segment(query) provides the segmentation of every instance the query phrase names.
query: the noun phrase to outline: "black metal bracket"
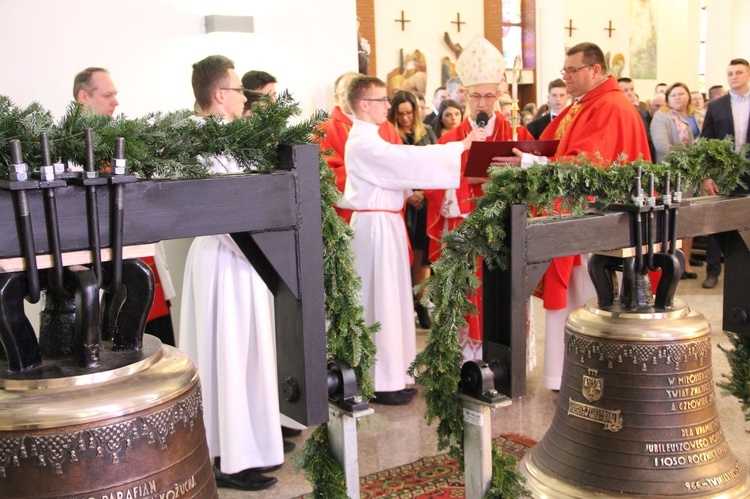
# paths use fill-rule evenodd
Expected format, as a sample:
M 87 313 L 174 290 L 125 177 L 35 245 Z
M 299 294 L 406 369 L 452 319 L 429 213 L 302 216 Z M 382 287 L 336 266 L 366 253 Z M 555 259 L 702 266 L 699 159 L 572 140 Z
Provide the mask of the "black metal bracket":
M 483 268 L 483 360 L 489 364 L 496 360 L 507 366 L 509 371 L 503 392 L 515 398 L 526 394 L 526 308 L 528 299 L 553 258 L 584 253 L 604 252 L 635 246 L 635 238 L 629 213 L 594 211 L 583 216 L 543 217 L 528 220 L 526 205 L 512 206 L 506 227 L 510 250 L 509 267 L 505 270 Z M 680 205 L 680 222 L 674 236 L 679 239 L 707 234 L 720 234 L 725 257 L 723 329 L 750 336 L 750 252 L 750 239 L 750 196 L 728 196 L 712 196 L 683 199 Z M 657 242 L 661 242 L 663 236 L 657 235 Z

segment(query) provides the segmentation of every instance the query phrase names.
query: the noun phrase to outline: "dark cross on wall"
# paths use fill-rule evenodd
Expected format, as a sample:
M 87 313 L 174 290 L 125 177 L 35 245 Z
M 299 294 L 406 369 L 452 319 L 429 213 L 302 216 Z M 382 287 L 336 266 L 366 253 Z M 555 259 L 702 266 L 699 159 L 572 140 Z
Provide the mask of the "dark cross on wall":
M 461 26 L 462 24 L 466 24 L 466 22 L 462 22 L 460 18 L 460 13 L 457 13 L 457 19 L 456 21 L 452 21 L 450 22 L 457 25 L 457 31 L 460 32 L 461 30 Z
M 402 18 L 393 20 L 396 22 L 400 22 L 402 31 L 406 30 L 405 29 L 405 23 L 410 22 L 412 21 L 410 20 L 405 19 L 404 12 L 404 10 L 402 10 L 401 13 L 401 17 Z
M 609 38 L 613 37 L 612 36 L 612 31 L 616 30 L 617 29 L 612 27 L 612 22 L 610 19 L 609 23 L 609 27 L 608 28 L 604 28 L 605 31 L 606 29 L 609 33 Z
M 569 19 L 569 25 L 563 28 L 569 31 L 569 37 L 572 37 L 572 31 L 578 29 L 574 27 L 573 28 L 572 19 Z

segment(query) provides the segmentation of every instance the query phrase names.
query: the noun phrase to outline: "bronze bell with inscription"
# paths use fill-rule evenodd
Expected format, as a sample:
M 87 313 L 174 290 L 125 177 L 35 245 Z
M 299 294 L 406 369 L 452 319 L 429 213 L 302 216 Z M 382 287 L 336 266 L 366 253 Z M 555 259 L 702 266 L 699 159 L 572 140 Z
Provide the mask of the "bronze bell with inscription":
M 654 300 L 646 272 L 638 268 L 638 259 L 593 255 L 588 269 L 599 295 L 569 315 L 565 329 L 565 354 L 562 381 L 553 422 L 545 436 L 519 464 L 534 498 L 633 497 L 664 498 L 680 497 L 750 498 L 750 479 L 747 467 L 733 455 L 722 431 L 715 404 L 716 391 L 711 364 L 710 324 L 703 315 L 673 297 L 681 268 L 675 254 L 652 255 L 661 259 L 662 278 Z M 617 270 L 623 274 L 622 293 L 617 288 Z
M 205 436 L 201 390 L 196 367 L 188 357 L 177 349 L 164 345 L 153 336 L 144 335 L 141 351 L 101 351 L 102 367 L 83 371 L 66 359 L 48 360 L 44 366 L 21 373 L 4 372 L 0 379 L 0 498 L 18 498 L 122 499 L 154 497 L 215 498 L 217 493 Z
M 750 497 L 750 474 L 747 467 L 733 455 L 722 431 L 715 403 L 716 392 L 711 363 L 710 324 L 703 315 L 673 297 L 684 267 L 684 256 L 677 249 L 676 220 L 681 194 L 679 174 L 674 193 L 670 192 L 670 176 L 667 172 L 661 202 L 656 203 L 653 174 L 647 192 L 642 189 L 640 168 L 633 191 L 633 205 L 615 205 L 614 209 L 631 213 L 634 256 L 592 255 L 588 270 L 598 296 L 572 312 L 566 320 L 563 374 L 554 419 L 544 438 L 519 464 L 534 498 L 670 498 L 679 497 L 737 499 Z M 649 271 L 662 270 L 657 287 L 653 292 Z M 661 234 L 661 252 L 653 251 L 658 227 Z

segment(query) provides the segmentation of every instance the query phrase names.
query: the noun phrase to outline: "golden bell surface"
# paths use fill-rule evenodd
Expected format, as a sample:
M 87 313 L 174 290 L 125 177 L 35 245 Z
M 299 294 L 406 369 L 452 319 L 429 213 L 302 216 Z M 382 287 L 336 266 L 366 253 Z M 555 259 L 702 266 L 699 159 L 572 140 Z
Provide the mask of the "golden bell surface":
M 40 368 L 21 373 L 2 372 L 0 378 L 0 497 L 115 499 L 156 497 L 185 498 L 209 498 L 218 497 L 205 437 L 201 392 L 196 367 L 185 354 L 145 334 L 142 350 L 118 352 L 107 349 L 102 352 L 105 368 L 83 372 L 65 361 L 46 363 Z
M 747 467 L 733 455 L 723 433 L 715 404 L 716 396 L 711 364 L 710 325 L 703 315 L 676 299 L 672 309 L 658 312 L 629 312 L 617 306 L 602 309 L 591 299 L 586 305 L 572 312 L 566 321 L 563 377 L 553 423 L 543 439 L 518 465 L 528 480 L 527 486 L 537 498 L 639 497 L 658 498 L 687 497 L 739 499 L 750 497 L 750 478 Z

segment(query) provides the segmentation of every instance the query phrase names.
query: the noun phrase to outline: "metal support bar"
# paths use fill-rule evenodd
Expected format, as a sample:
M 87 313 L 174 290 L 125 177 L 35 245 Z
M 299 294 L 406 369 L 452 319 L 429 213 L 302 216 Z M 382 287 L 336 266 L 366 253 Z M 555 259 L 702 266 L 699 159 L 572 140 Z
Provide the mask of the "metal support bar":
M 358 455 L 357 426 L 357 419 L 375 413 L 372 408 L 352 412 L 344 410 L 333 403 L 329 403 L 329 420 L 327 426 L 330 450 L 334 456 L 341 464 L 344 470 L 348 498 L 360 498 Z
M 458 394 L 463 402 L 464 436 L 465 499 L 482 499 L 490 489 L 492 478 L 492 442 L 491 411 L 499 407 L 509 406 L 513 402 L 507 397 L 496 403 L 483 402 L 473 397 L 463 394 Z

